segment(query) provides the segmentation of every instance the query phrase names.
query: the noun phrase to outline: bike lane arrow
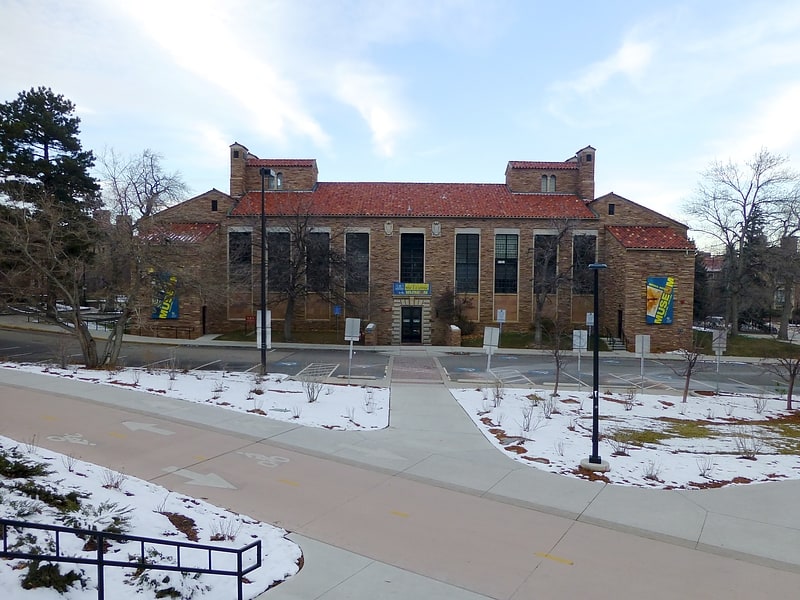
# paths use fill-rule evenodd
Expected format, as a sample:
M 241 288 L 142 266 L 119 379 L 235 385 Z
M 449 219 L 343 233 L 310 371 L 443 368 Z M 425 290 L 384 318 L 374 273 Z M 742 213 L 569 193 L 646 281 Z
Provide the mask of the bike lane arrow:
M 173 435 L 175 432 L 165 429 L 160 428 L 153 424 L 152 424 L 127 421 L 122 423 L 127 428 L 132 431 L 146 431 L 150 433 L 161 435 Z
M 237 489 L 237 488 L 219 476 L 213 473 L 203 474 L 173 466 L 161 469 L 165 472 L 175 474 L 188 479 L 187 483 L 190 485 L 196 485 L 221 488 L 230 489 Z

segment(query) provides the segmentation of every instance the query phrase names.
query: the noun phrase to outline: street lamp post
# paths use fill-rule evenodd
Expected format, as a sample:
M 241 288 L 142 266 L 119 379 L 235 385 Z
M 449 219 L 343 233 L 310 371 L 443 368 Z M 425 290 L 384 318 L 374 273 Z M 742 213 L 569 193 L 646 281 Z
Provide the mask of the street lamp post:
M 587 267 L 594 271 L 593 294 L 594 298 L 593 351 L 593 379 L 592 402 L 593 411 L 592 420 L 592 451 L 588 460 L 581 461 L 581 466 L 586 469 L 594 471 L 606 471 L 610 470 L 609 464 L 601 459 L 598 446 L 599 440 L 599 337 L 600 326 L 599 313 L 599 271 L 608 267 L 604 263 L 592 263 Z
M 261 374 L 266 375 L 266 361 L 267 341 L 266 337 L 267 325 L 266 321 L 267 317 L 266 308 L 267 303 L 266 290 L 266 276 L 267 272 L 266 251 L 266 224 L 265 201 L 265 180 L 274 176 L 274 172 L 270 169 L 262 167 L 260 170 L 261 182 L 261 197 L 260 218 L 261 240 L 260 284 L 260 311 L 261 315 L 260 324 L 260 354 Z

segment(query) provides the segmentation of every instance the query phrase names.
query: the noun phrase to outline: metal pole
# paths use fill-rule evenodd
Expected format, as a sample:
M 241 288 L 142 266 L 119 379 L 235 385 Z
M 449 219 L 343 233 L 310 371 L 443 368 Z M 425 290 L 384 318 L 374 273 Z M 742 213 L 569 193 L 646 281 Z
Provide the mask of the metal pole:
M 605 264 L 600 264 L 594 263 L 588 266 L 594 271 L 594 281 L 593 285 L 594 305 L 593 342 L 593 385 L 592 400 L 593 404 L 592 427 L 592 452 L 589 458 L 589 462 L 593 464 L 601 464 L 602 460 L 599 454 L 599 344 L 599 333 L 600 329 L 599 314 L 599 270 L 607 267 Z
M 261 246 L 260 281 L 260 309 L 261 313 L 260 330 L 261 339 L 260 354 L 261 374 L 266 375 L 266 348 L 267 344 L 266 337 L 266 235 L 265 194 L 265 178 L 269 173 L 269 169 L 263 168 L 260 169 L 261 181 L 261 208 L 260 212 Z

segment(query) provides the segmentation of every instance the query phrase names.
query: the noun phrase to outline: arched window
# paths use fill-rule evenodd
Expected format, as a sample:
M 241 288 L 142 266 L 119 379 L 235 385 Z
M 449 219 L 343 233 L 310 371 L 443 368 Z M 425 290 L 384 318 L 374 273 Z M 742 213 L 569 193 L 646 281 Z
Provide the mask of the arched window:
M 276 176 L 275 185 L 276 185 L 276 189 L 282 189 L 283 179 L 283 174 L 282 172 L 278 172 Z
M 556 192 L 556 175 L 542 175 L 541 180 L 541 192 Z
M 546 175 L 542 175 L 541 180 L 541 191 L 543 192 L 547 192 L 548 190 L 548 176 Z

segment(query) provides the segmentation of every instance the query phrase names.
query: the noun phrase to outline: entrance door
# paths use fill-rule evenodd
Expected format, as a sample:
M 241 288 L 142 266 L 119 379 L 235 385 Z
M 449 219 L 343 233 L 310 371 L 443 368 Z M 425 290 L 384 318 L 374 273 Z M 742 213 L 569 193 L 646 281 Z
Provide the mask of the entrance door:
M 422 343 L 422 308 L 417 306 L 401 307 L 401 343 L 418 344 Z

